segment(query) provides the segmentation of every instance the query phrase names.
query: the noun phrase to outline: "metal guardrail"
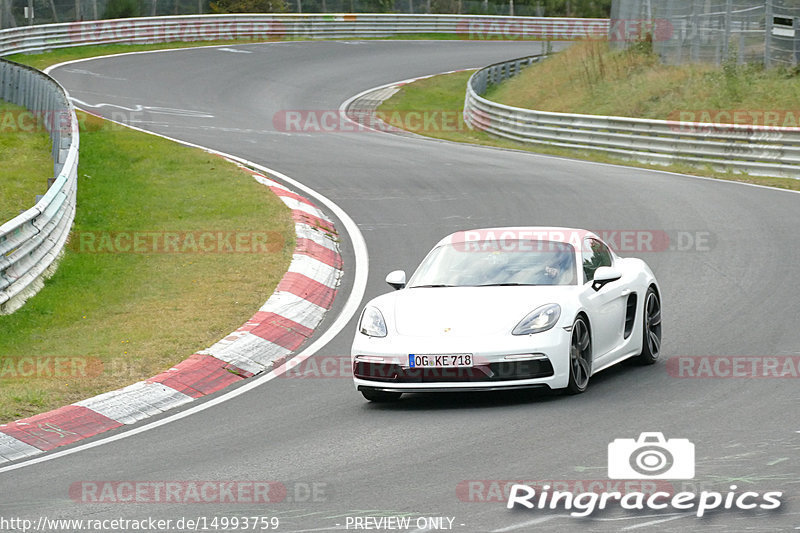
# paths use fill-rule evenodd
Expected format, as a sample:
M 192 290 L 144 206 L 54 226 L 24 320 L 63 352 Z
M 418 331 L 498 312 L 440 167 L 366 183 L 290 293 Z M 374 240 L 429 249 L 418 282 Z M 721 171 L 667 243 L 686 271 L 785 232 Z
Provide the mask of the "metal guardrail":
M 607 34 L 609 26 L 608 19 L 591 19 L 465 15 L 353 14 L 228 14 L 224 15 L 195 15 L 136 18 L 28 26 L 0 31 L 0 56 L 23 52 L 34 52 L 57 48 L 95 44 L 120 43 L 143 43 L 245 39 L 260 40 L 279 40 L 285 38 L 374 38 L 421 34 L 457 36 L 467 39 L 522 39 L 573 40 L 590 36 L 602 36 Z
M 482 98 L 488 86 L 513 76 L 539 56 L 490 65 L 474 74 L 467 85 L 464 116 L 468 126 L 521 142 L 607 152 L 620 157 L 655 163 L 689 163 L 763 175 L 800 177 L 800 129 L 689 123 L 542 112 L 507 106 Z M 376 38 L 414 34 L 453 35 L 467 39 L 518 39 L 569 40 L 606 34 L 609 20 L 461 15 L 331 14 L 270 14 L 266 15 L 198 15 L 110 20 L 31 26 L 0 31 L 0 56 L 75 46 L 114 43 L 142 43 L 250 39 L 255 41 L 306 38 Z M 0 313 L 12 312 L 41 286 L 41 280 L 48 274 L 66 242 L 75 211 L 79 135 L 75 113 L 63 88 L 54 80 L 38 71 L 0 60 L 0 99 L 21 105 L 42 116 L 53 141 L 55 181 L 35 206 L 0 226 Z
M 513 76 L 528 65 L 539 60 L 542 56 L 532 56 L 490 65 L 474 73 L 468 81 L 465 98 L 464 119 L 469 128 L 484 131 L 492 135 L 524 143 L 602 152 L 624 159 L 657 164 L 680 163 L 759 176 L 800 177 L 800 128 L 655 120 L 605 116 L 545 112 L 514 107 L 491 101 L 483 97 L 488 87 Z
M 257 41 L 305 38 L 377 38 L 414 34 L 453 35 L 469 39 L 519 39 L 570 40 L 608 33 L 609 20 L 599 19 L 543 18 L 462 15 L 341 14 L 234 14 L 230 15 L 197 15 L 106 20 L 21 27 L 0 31 L 0 56 L 77 46 L 116 43 L 151 43 L 181 41 L 219 41 L 246 39 Z M 0 98 L 25 107 L 43 118 L 52 139 L 56 178 L 47 192 L 34 206 L 0 227 L 0 314 L 13 312 L 42 286 L 42 280 L 55 268 L 55 261 L 66 242 L 75 212 L 79 135 L 74 110 L 64 89 L 53 79 L 32 69 L 0 60 Z
M 52 78 L 34 69 L 0 59 L 0 99 L 27 108 L 42 124 L 51 135 L 55 177 L 49 189 L 34 206 L 0 226 L 0 314 L 9 314 L 23 304 L 25 300 L 41 288 L 43 278 L 49 274 L 67 239 L 75 212 L 79 140 L 77 118 L 65 90 Z

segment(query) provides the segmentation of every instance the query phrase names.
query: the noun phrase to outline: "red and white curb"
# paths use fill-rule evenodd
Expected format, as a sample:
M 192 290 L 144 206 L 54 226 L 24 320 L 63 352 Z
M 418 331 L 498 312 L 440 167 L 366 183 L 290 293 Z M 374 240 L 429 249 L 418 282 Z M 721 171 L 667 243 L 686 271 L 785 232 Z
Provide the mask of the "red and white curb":
M 339 107 L 339 114 L 357 127 L 380 133 L 403 134 L 423 138 L 426 137 L 388 124 L 375 116 L 375 111 L 380 104 L 392 96 L 406 85 L 422 80 L 438 76 L 473 70 L 477 70 L 482 67 L 469 68 L 452 70 L 439 73 L 410 78 L 382 85 L 365 90 L 345 100 Z M 380 129 L 372 127 L 365 123 L 355 119 L 350 114 L 351 112 L 358 113 L 365 113 L 369 116 L 371 124 L 384 124 Z M 367 96 L 371 96 L 369 109 L 351 109 L 354 103 Z
M 48 412 L 0 426 L 0 464 L 29 457 L 97 435 L 106 431 L 168 411 L 220 390 L 242 380 L 277 368 L 310 337 L 332 305 L 342 274 L 342 261 L 338 248 L 338 237 L 333 223 L 311 201 L 263 175 L 252 172 L 255 179 L 271 189 L 291 210 L 295 224 L 296 246 L 290 266 L 270 298 L 244 325 L 206 350 L 202 350 L 168 370 L 149 379 Z

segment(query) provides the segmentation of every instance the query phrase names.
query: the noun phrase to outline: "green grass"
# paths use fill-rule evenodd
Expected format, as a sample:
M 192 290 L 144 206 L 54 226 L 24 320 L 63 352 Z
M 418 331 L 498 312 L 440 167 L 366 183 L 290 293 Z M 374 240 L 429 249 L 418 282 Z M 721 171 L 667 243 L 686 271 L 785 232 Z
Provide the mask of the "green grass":
M 531 145 L 493 137 L 483 132 L 468 129 L 460 118 L 447 127 L 438 127 L 435 123 L 429 127 L 416 127 L 418 122 L 403 119 L 416 112 L 429 114 L 446 111 L 449 117 L 461 117 L 467 81 L 473 72 L 461 72 L 431 77 L 405 85 L 394 95 L 379 106 L 378 116 L 395 125 L 422 135 L 450 141 L 471 143 L 593 161 L 677 172 L 681 173 L 751 183 L 800 191 L 800 180 L 785 178 L 757 177 L 740 174 L 720 172 L 710 168 L 700 168 L 681 163 L 665 166 L 640 163 L 606 155 L 601 152 L 565 149 L 540 145 Z M 545 78 L 534 69 L 546 66 L 546 62 L 527 68 L 521 76 L 526 75 L 535 81 Z M 560 74 L 557 69 L 548 71 L 549 76 L 555 77 Z M 497 101 L 496 92 L 490 97 Z
M 611 51 L 605 41 L 579 42 L 551 58 L 525 70 L 519 75 L 490 89 L 485 97 L 509 105 L 546 111 L 621 116 L 667 120 L 678 120 L 681 113 L 690 113 L 699 118 L 702 110 L 716 117 L 716 111 L 767 111 L 792 112 L 784 115 L 788 126 L 797 126 L 800 118 L 800 77 L 797 70 L 783 68 L 765 69 L 759 65 L 737 65 L 732 60 L 719 67 L 703 64 L 672 66 L 661 64 L 656 56 L 642 47 L 626 51 Z M 739 120 L 752 120 L 749 114 L 740 114 Z
M 269 297 L 288 266 L 294 246 L 294 228 L 289 211 L 279 199 L 246 172 L 216 156 L 91 117 L 81 116 L 82 128 L 77 215 L 67 250 L 55 274 L 38 294 L 12 315 L 0 316 L 0 421 L 14 420 L 120 387 L 157 374 L 218 340 L 241 325 Z M 166 231 L 181 232 L 276 232 L 269 237 L 276 247 L 260 253 L 93 253 L 86 237 L 94 237 L 95 251 L 103 236 Z M 70 363 L 50 377 L 22 376 L 31 362 L 52 363 L 56 358 Z
M 34 205 L 36 194 L 44 194 L 47 188 L 47 179 L 52 178 L 54 169 L 51 154 L 51 145 L 49 137 L 41 123 L 35 120 L 30 112 L 21 107 L 0 101 L 0 170 L 0 224 L 13 218 Z

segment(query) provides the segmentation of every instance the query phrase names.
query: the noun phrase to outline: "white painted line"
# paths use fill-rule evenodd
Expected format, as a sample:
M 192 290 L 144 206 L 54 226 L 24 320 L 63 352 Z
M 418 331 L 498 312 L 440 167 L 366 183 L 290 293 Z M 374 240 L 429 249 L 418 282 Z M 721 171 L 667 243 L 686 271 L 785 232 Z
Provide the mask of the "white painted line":
M 69 65 L 82 63 L 94 60 L 120 57 L 127 56 L 159 53 L 178 52 L 225 47 L 227 45 L 208 45 L 204 46 L 188 47 L 155 50 L 143 51 L 138 51 L 98 56 L 67 61 L 46 67 L 43 71 L 46 74 L 50 75 L 51 71 L 57 68 Z M 251 43 L 254 44 L 271 44 L 269 43 Z
M 492 530 L 492 533 L 505 533 L 510 531 L 514 531 L 520 529 L 527 528 L 530 526 L 539 524 L 544 523 L 561 516 L 557 515 L 548 515 L 510 526 L 498 529 Z
M 214 118 L 214 116 L 203 111 L 168 108 L 149 106 L 145 106 L 137 104 L 133 107 L 129 107 L 121 106 L 116 104 L 102 103 L 92 105 L 75 98 L 70 97 L 70 99 L 75 105 L 79 105 L 83 108 L 93 108 L 98 109 L 106 107 L 119 109 L 130 112 L 141 112 L 145 111 L 156 114 L 201 118 Z
M 186 146 L 202 149 L 210 153 L 222 156 L 278 178 L 292 186 L 315 198 L 339 219 L 350 238 L 355 257 L 353 287 L 341 311 L 331 325 L 307 348 L 293 358 L 294 364 L 300 363 L 320 350 L 342 331 L 351 319 L 360 309 L 368 278 L 368 252 L 364 238 L 356 224 L 345 211 L 332 201 L 311 188 L 277 171 L 242 158 L 124 124 L 115 122 L 132 129 L 170 140 Z M 0 468 L 1 473 L 41 463 L 134 436 L 195 414 L 237 397 L 278 377 L 283 371 L 283 366 L 263 375 L 252 378 L 243 385 L 219 396 L 169 416 L 98 440 L 33 458 L 20 463 Z M 89 58 L 67 62 L 71 64 L 94 60 L 99 58 Z M 66 62 L 47 68 L 48 73 Z M 138 54 L 151 52 L 133 52 Z
M 682 515 L 686 513 L 658 513 L 660 514 L 636 515 L 630 515 L 615 517 L 606 518 L 600 517 L 596 518 L 592 518 L 592 520 L 602 522 L 613 522 L 635 520 L 639 520 L 647 518 L 662 518 L 666 516 L 671 516 Z
M 64 69 L 65 72 L 73 73 L 96 78 L 117 81 L 127 81 L 127 78 L 121 78 L 110 76 L 108 76 L 92 72 L 88 70 L 80 69 Z
M 659 519 L 641 523 L 629 526 L 620 530 L 623 531 L 627 531 L 641 528 L 663 523 L 682 518 L 689 516 L 694 516 L 694 514 L 688 513 L 682 513 L 677 515 L 666 518 Z

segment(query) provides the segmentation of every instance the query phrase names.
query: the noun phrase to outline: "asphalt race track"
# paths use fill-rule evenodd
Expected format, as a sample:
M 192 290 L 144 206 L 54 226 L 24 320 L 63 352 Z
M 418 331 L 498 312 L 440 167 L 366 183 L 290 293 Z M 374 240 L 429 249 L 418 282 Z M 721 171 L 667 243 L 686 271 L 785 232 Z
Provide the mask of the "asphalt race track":
M 411 395 L 388 407 L 366 403 L 348 377 L 276 379 L 219 405 L 135 436 L 0 474 L 0 516 L 111 519 L 258 516 L 280 517 L 279 532 L 341 530 L 355 517 L 411 516 L 414 531 L 419 517 L 449 517 L 454 531 L 702 531 L 788 531 L 800 529 L 800 390 L 796 377 L 728 378 L 718 365 L 715 378 L 681 378 L 665 359 L 653 367 L 618 366 L 593 377 L 588 392 L 575 397 L 538 393 Z M 284 173 L 333 200 L 357 222 L 369 250 L 369 279 L 365 300 L 389 290 L 382 278 L 394 268 L 411 272 L 437 239 L 457 229 L 513 225 L 555 225 L 613 231 L 668 232 L 673 249 L 629 252 L 648 261 L 662 284 L 664 307 L 664 359 L 695 356 L 800 356 L 800 329 L 797 325 L 799 196 L 795 193 L 678 175 L 371 132 L 304 133 L 276 131 L 272 117 L 283 110 L 335 110 L 350 96 L 372 87 L 412 77 L 487 64 L 540 51 L 539 44 L 504 42 L 390 42 L 283 42 L 132 55 L 63 66 L 52 73 L 85 108 L 149 130 L 239 156 Z M 607 444 L 648 431 L 693 441 L 696 448 L 696 479 L 672 483 L 673 490 L 783 491 L 780 510 L 715 512 L 699 520 L 692 512 L 621 511 L 617 508 L 576 519 L 564 511 L 506 510 L 505 499 L 490 491 L 509 480 L 567 482 L 573 487 L 599 479 L 607 488 Z M 69 491 L 83 481 L 193 481 L 280 481 L 287 489 L 286 500 L 274 504 L 78 503 Z M 348 355 L 356 318 L 313 358 L 321 360 Z M 345 279 L 338 298 L 339 309 L 352 285 L 353 249 L 344 234 Z

